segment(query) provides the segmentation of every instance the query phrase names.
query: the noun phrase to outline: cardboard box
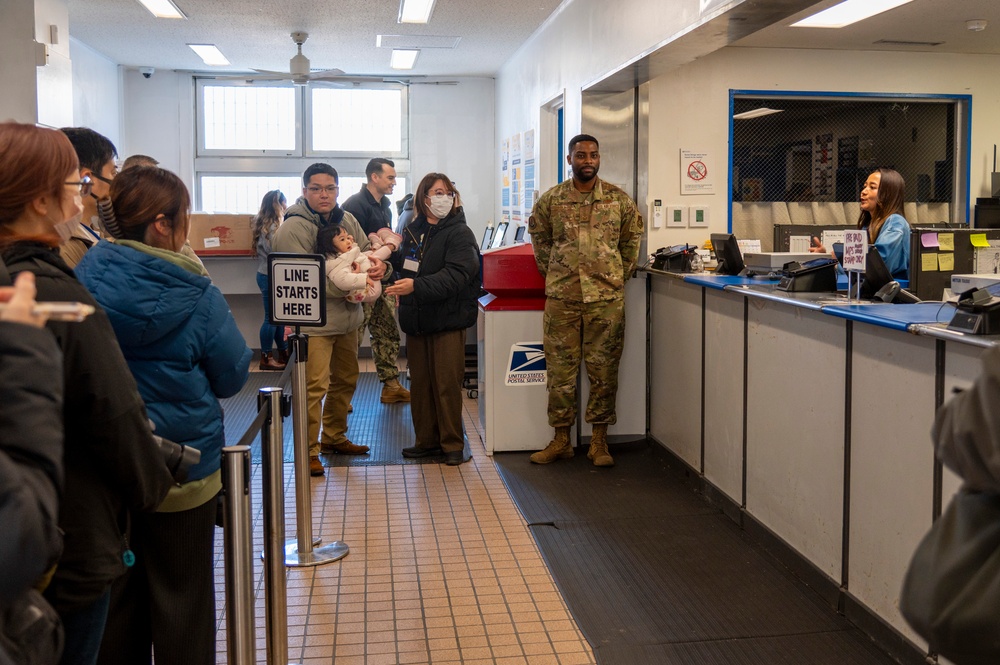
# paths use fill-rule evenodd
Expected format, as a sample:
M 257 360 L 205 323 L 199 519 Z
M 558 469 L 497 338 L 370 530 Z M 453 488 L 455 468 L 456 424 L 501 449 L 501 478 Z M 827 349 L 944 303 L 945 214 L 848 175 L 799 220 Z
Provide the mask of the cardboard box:
M 251 246 L 252 236 L 252 222 L 253 216 L 236 214 L 220 214 L 192 213 L 189 242 L 196 254 L 209 256 L 216 255 L 251 255 L 255 253 Z

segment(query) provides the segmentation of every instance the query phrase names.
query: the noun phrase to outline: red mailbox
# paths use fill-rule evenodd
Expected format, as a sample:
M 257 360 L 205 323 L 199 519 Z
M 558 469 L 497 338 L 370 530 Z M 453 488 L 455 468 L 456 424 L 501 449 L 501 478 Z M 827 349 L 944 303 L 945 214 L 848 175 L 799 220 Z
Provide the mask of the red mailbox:
M 543 310 L 545 299 L 544 293 L 545 281 L 537 268 L 531 244 L 519 244 L 490 250 L 483 252 L 483 287 L 490 295 L 479 299 L 485 311 L 524 310 Z

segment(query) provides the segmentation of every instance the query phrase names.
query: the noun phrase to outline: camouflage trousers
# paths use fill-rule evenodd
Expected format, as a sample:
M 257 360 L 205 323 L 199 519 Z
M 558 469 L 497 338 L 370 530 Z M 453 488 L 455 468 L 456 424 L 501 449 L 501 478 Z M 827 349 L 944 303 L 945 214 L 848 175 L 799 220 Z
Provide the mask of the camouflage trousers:
M 359 347 L 363 338 L 364 331 L 367 327 L 370 332 L 371 348 L 379 381 L 384 382 L 391 379 L 397 379 L 400 373 L 397 364 L 400 348 L 400 335 L 398 326 L 394 317 L 395 313 L 395 298 L 383 293 L 373 302 L 364 304 L 364 322 L 359 335 Z
M 581 359 L 585 364 L 590 384 L 590 393 L 585 412 L 586 423 L 616 423 L 616 404 L 619 364 L 624 344 L 625 316 L 623 299 L 590 303 L 573 302 L 547 298 L 543 318 L 543 342 L 547 368 L 548 422 L 552 427 L 574 425 L 577 415 L 577 385 Z

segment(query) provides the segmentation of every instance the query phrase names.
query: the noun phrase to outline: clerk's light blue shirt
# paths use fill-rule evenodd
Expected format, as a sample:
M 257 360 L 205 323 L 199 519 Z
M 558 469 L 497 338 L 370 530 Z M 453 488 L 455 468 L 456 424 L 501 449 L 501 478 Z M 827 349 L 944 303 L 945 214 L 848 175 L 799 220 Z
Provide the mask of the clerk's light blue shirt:
M 892 214 L 885 221 L 874 244 L 892 276 L 898 279 L 908 279 L 908 273 L 910 253 L 910 227 L 904 216 L 897 214 Z

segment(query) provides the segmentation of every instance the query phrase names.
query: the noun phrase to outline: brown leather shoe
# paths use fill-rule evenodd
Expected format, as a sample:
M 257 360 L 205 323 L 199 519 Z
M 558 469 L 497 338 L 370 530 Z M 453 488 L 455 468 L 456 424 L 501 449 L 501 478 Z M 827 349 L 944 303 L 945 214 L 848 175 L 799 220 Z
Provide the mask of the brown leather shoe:
M 309 463 L 310 475 L 316 477 L 325 475 L 325 470 L 318 456 L 310 456 Z
M 355 444 L 346 439 L 344 442 L 337 444 L 329 444 L 323 443 L 321 446 L 321 453 L 328 454 L 364 454 L 369 452 L 369 446 Z
M 287 349 L 275 349 L 273 356 L 278 362 L 282 364 L 287 365 L 289 358 L 290 351 Z
M 380 398 L 381 403 L 386 404 L 405 402 L 410 402 L 410 392 L 402 386 L 397 379 L 390 379 L 384 382 Z
M 262 351 L 259 364 L 259 369 L 263 371 L 280 371 L 285 369 L 286 364 L 281 362 L 269 352 L 264 353 Z

